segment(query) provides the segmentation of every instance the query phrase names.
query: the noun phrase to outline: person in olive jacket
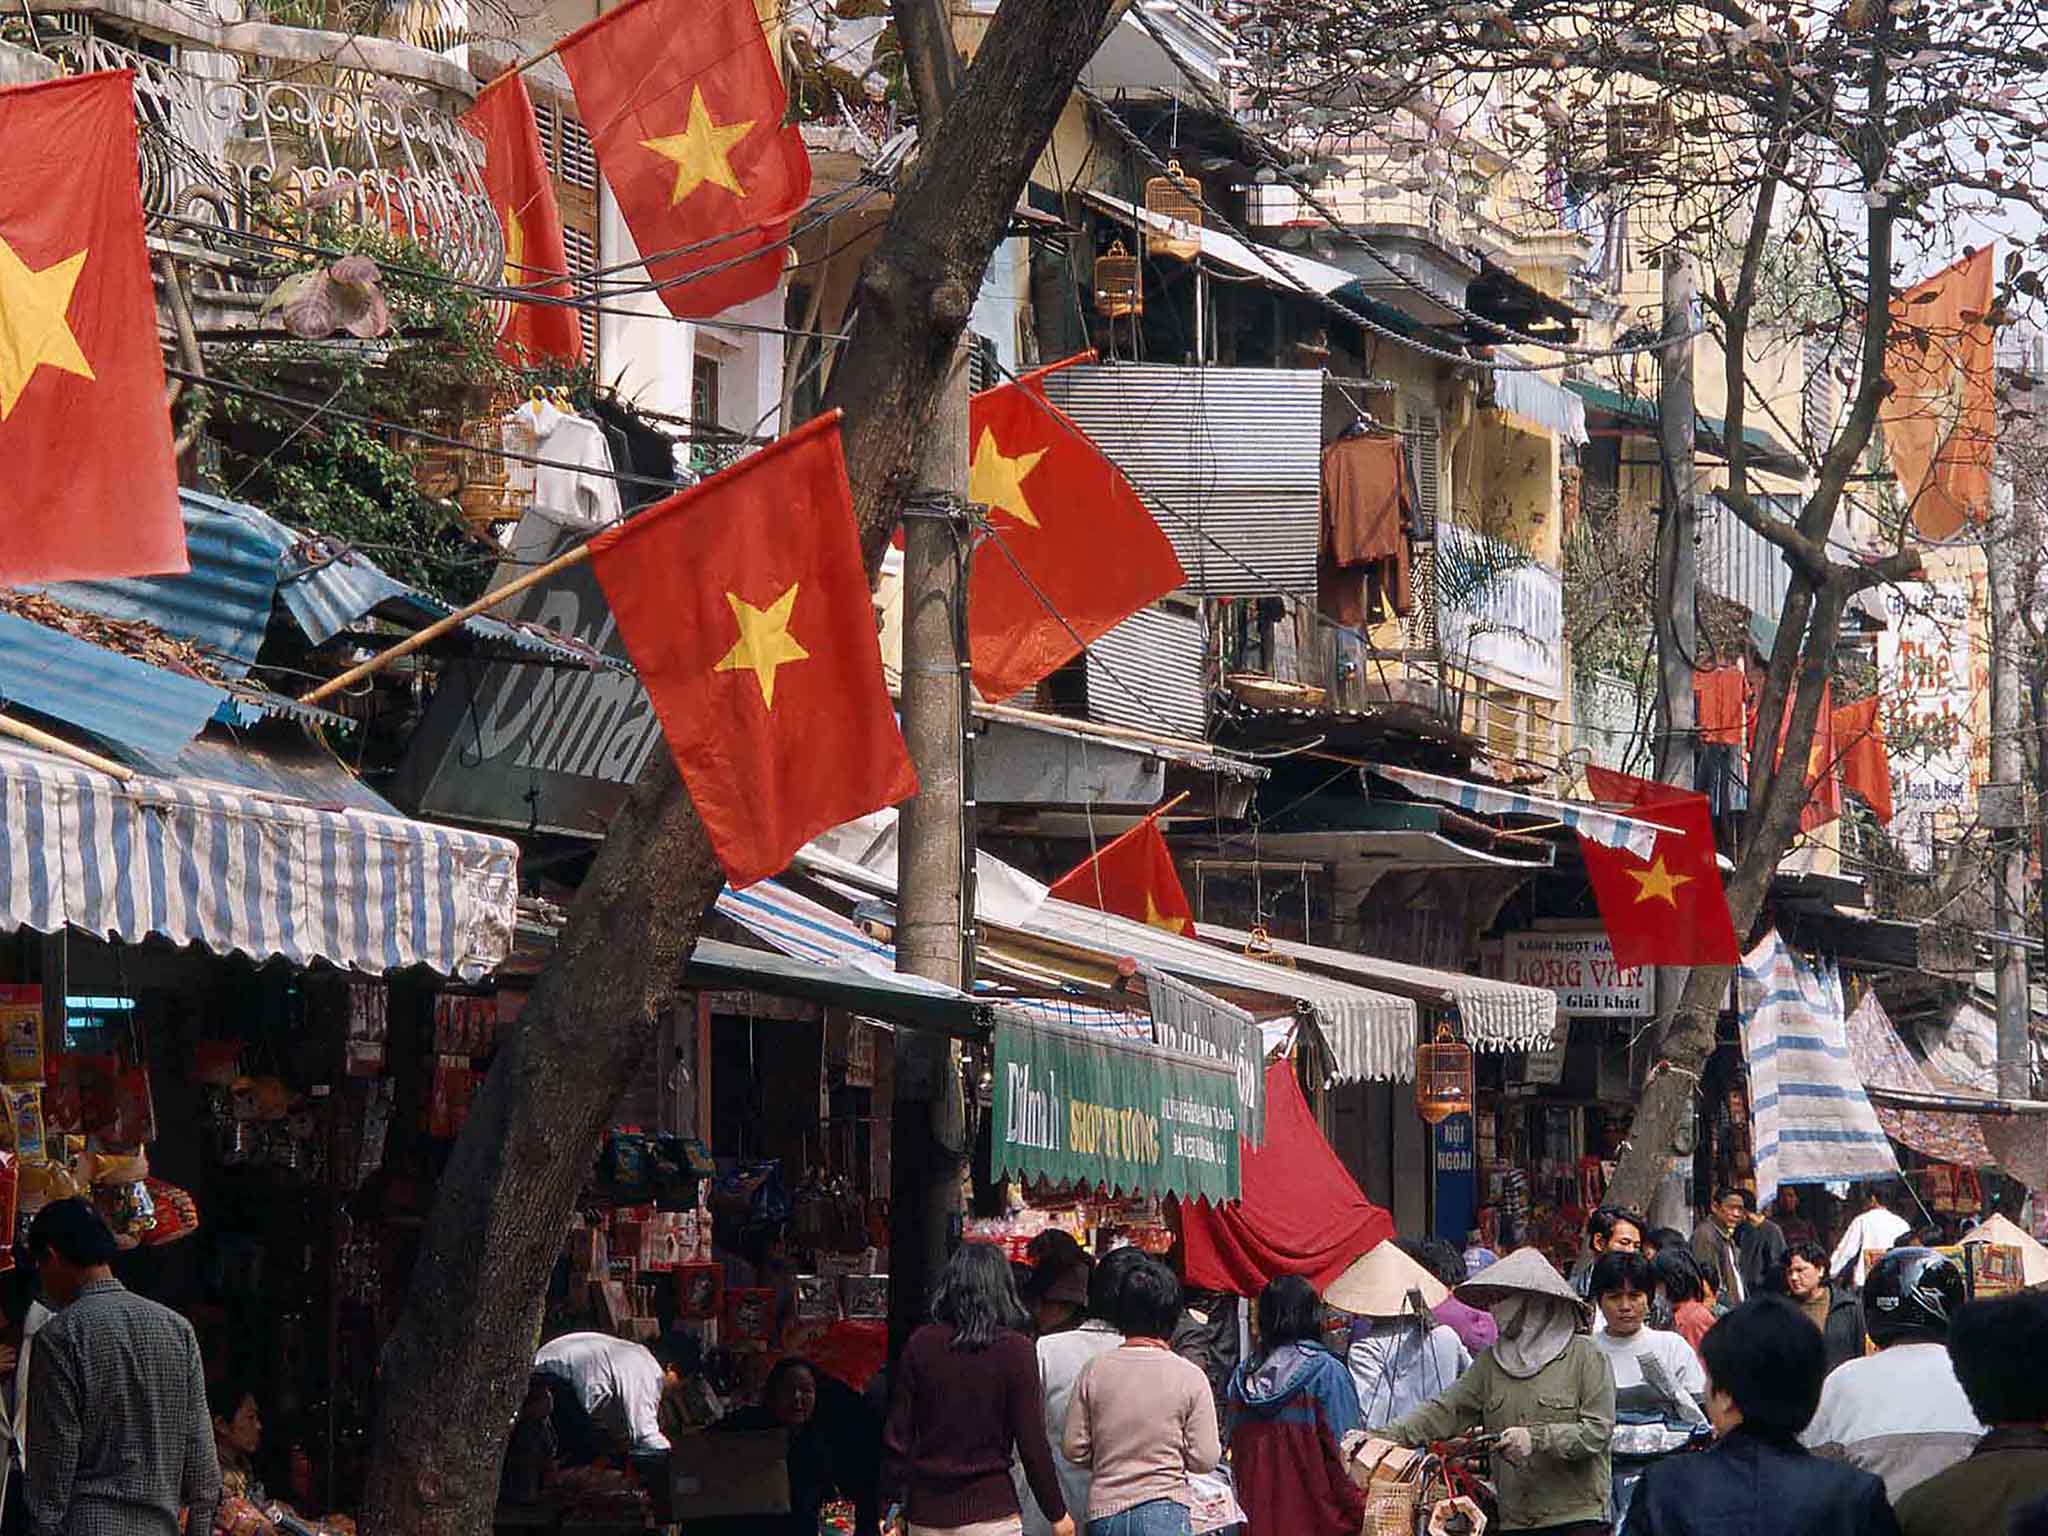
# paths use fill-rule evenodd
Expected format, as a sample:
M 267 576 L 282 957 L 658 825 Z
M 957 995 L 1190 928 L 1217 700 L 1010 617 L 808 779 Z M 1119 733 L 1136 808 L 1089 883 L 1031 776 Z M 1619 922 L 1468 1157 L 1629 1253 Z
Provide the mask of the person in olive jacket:
M 1807 1451 L 1798 1440 L 1819 1405 L 1827 1354 L 1821 1331 L 1786 1298 L 1767 1296 L 1749 1301 L 1720 1319 L 1705 1336 L 1700 1349 L 1709 1380 L 1707 1411 L 1717 1439 L 1704 1453 L 1675 1456 L 1650 1466 L 1638 1483 L 1623 1536 L 1898 1536 L 1899 1528 L 1881 1480 L 1872 1473 Z
M 1491 1312 L 1500 1337 L 1449 1390 L 1384 1429 L 1385 1438 L 1417 1447 L 1479 1429 L 1498 1436 L 1495 1469 L 1501 1530 L 1526 1536 L 1606 1536 L 1611 1477 L 1610 1446 L 1615 1420 L 1615 1390 L 1610 1366 L 1586 1334 L 1589 1312 L 1570 1286 L 1535 1248 L 1522 1248 L 1455 1289 L 1457 1299 Z

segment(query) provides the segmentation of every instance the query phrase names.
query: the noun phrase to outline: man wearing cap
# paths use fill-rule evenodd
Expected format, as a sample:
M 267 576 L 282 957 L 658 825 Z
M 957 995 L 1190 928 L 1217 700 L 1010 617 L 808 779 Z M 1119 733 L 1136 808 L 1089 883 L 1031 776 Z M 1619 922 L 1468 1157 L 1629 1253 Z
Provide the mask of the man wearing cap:
M 1589 1314 L 1570 1286 L 1535 1248 L 1522 1248 L 1454 1290 L 1459 1300 L 1489 1309 L 1499 1329 L 1498 1339 L 1449 1390 L 1386 1427 L 1385 1438 L 1418 1447 L 1478 1429 L 1498 1437 L 1496 1469 L 1501 1530 L 1555 1536 L 1605 1536 L 1611 1480 L 1610 1446 L 1615 1419 L 1615 1391 L 1612 1370 L 1585 1332 Z

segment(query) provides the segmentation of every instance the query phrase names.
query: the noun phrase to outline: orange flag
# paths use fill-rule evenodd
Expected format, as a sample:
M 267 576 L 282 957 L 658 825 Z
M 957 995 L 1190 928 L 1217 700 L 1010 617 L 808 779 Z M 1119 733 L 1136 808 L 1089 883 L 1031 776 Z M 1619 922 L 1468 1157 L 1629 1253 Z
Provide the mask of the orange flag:
M 1840 763 L 1842 784 L 1863 798 L 1880 824 L 1889 824 L 1894 814 L 1891 776 L 1877 694 L 1838 708 L 1832 711 L 1832 726 Z
M 787 226 L 808 200 L 812 171 L 798 128 L 783 123 L 787 103 L 783 82 L 752 0 L 630 0 L 569 36 L 560 53 L 604 175 L 652 279 L 666 284 L 660 296 L 677 318 L 704 318 L 771 291 L 781 279 Z
M 487 85 L 461 122 L 485 146 L 484 186 L 505 234 L 504 285 L 532 289 L 547 297 L 565 300 L 572 297 L 561 217 L 540 142 L 532 104 L 522 76 L 513 72 Z M 530 366 L 544 358 L 574 367 L 583 359 L 583 338 L 576 311 L 565 303 L 512 302 L 498 348 L 501 359 L 514 366 Z
M 185 572 L 189 569 L 140 198 L 132 72 L 115 70 L 0 90 L 0 460 L 8 485 L 0 497 L 0 588 L 39 582 Z
M 1003 700 L 1034 684 L 1127 617 L 1185 583 L 1185 574 L 1172 546 L 1126 478 L 1073 421 L 1044 400 L 1037 381 L 1043 373 L 974 395 L 970 409 L 971 499 L 987 506 L 995 535 L 976 548 L 969 581 L 970 646 L 975 684 L 986 699 Z
M 733 886 L 745 886 L 782 871 L 798 848 L 818 833 L 913 795 L 918 785 L 888 697 L 842 452 L 837 411 L 815 419 L 729 469 L 642 512 L 590 541 L 591 563 L 700 817 Z
M 1050 895 L 1066 901 L 1126 916 L 1169 932 L 1193 936 L 1193 914 L 1170 853 L 1159 830 L 1155 816 L 1149 816 L 1050 886 Z
M 1881 403 L 1881 417 L 1887 450 L 1914 527 L 1924 539 L 1947 539 L 1988 516 L 1992 465 L 1997 434 L 1993 331 L 1986 319 L 1993 305 L 1994 251 L 1989 244 L 1898 296 L 1892 308 L 1893 336 L 1886 353 L 1885 372 L 1893 392 Z

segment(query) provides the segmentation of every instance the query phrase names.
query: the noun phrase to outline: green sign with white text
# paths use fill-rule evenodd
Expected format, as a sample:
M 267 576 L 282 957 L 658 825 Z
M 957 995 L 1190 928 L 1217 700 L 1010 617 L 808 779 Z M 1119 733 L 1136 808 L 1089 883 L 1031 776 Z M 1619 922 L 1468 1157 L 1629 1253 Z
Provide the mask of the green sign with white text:
M 1105 1033 L 1005 1021 L 995 1028 L 993 1170 L 996 1176 L 1097 1186 L 1116 1192 L 1228 1202 L 1241 1194 L 1236 1077 L 1228 1067 Z

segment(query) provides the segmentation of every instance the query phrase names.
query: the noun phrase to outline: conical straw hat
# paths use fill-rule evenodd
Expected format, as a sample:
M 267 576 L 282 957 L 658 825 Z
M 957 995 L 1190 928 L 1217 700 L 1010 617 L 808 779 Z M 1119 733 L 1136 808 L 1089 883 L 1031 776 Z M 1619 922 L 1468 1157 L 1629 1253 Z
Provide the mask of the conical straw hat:
M 1516 1250 L 1454 1289 L 1453 1295 L 1470 1306 L 1485 1308 L 1518 1294 L 1546 1296 L 1571 1302 L 1584 1313 L 1587 1306 L 1536 1247 L 1524 1247 Z
M 1443 1283 L 1389 1240 L 1383 1241 L 1353 1263 L 1327 1287 L 1323 1298 L 1326 1304 L 1362 1317 L 1391 1318 L 1408 1314 L 1410 1292 L 1420 1292 L 1425 1309 L 1432 1309 L 1449 1298 L 1451 1293 Z
M 2018 1248 L 2022 1254 L 2022 1279 L 2028 1287 L 2048 1285 L 2048 1248 L 2001 1213 L 1988 1218 L 1963 1237 L 1964 1243 L 1982 1243 Z

